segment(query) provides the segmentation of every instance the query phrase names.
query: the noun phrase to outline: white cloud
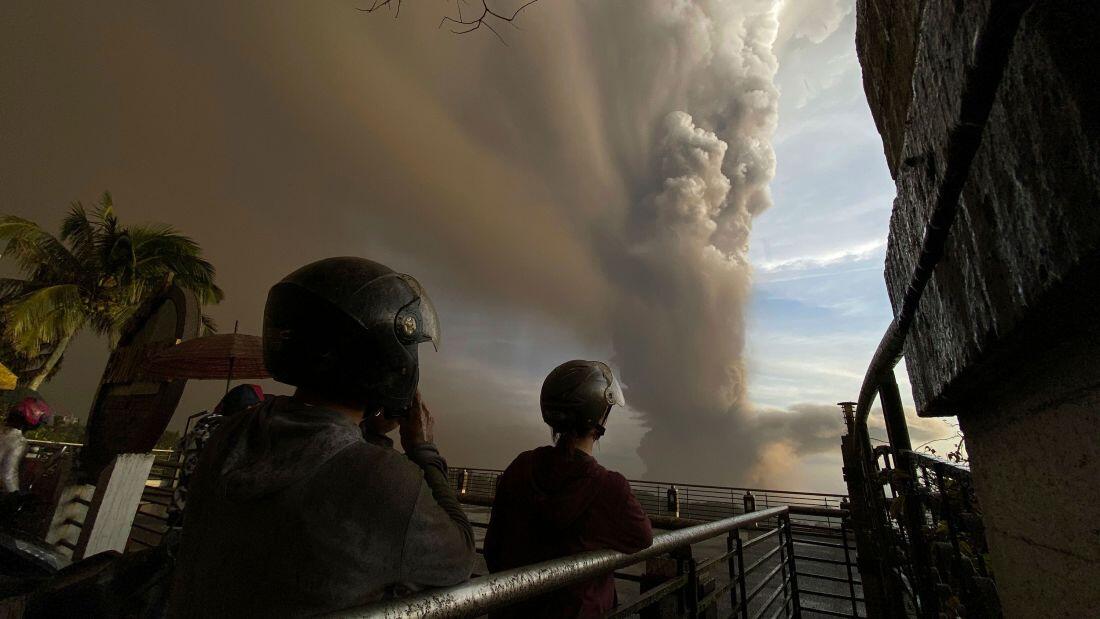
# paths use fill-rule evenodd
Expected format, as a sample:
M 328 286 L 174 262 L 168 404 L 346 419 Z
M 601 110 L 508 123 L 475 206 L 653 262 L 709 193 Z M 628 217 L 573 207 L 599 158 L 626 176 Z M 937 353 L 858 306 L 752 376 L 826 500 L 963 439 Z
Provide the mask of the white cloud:
M 876 239 L 861 243 L 853 247 L 849 247 L 814 255 L 799 256 L 781 260 L 762 262 L 755 265 L 758 271 L 768 274 L 778 274 L 821 269 L 867 261 L 883 253 L 885 246 L 885 239 Z

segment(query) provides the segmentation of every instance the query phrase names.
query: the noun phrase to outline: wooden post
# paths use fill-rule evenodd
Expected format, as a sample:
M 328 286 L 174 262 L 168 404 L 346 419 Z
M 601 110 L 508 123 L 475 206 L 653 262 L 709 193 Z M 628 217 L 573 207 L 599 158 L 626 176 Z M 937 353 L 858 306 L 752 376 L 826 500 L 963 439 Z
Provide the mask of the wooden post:
M 113 550 L 121 553 L 125 551 L 137 509 L 155 457 L 151 454 L 123 454 L 116 457 L 101 475 L 89 507 L 74 554 L 74 561 L 99 553 Z

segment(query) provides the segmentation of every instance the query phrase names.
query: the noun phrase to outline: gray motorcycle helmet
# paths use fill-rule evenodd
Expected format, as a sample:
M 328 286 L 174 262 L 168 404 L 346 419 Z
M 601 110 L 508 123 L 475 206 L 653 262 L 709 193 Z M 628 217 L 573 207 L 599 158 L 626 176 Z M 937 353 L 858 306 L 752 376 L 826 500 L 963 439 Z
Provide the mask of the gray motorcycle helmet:
M 542 386 L 540 401 L 543 419 L 556 433 L 572 432 L 580 436 L 594 428 L 598 437 L 604 434 L 606 420 L 613 405 L 625 406 L 625 399 L 619 384 L 608 365 L 599 361 L 572 360 L 560 365 L 550 372 Z
M 437 348 L 440 340 L 439 321 L 432 301 L 414 277 L 396 272 L 384 265 L 359 257 L 334 257 L 308 264 L 287 276 L 270 290 L 265 308 L 263 337 L 264 359 L 267 369 L 276 380 L 354 401 L 364 401 L 382 407 L 387 418 L 402 417 L 412 402 L 418 383 L 418 345 L 429 341 Z

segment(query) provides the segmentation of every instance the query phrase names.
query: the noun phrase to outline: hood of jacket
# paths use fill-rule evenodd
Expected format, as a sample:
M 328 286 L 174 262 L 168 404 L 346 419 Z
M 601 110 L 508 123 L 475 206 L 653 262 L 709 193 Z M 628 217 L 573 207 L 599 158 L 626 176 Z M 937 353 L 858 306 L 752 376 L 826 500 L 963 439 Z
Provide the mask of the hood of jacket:
M 364 442 L 359 428 L 340 413 L 325 408 L 302 403 L 290 397 L 280 395 L 226 420 L 207 446 L 212 451 L 210 464 L 220 471 L 215 485 L 222 495 L 232 499 L 246 500 L 261 497 L 281 490 L 312 475 L 331 458 L 355 442 Z

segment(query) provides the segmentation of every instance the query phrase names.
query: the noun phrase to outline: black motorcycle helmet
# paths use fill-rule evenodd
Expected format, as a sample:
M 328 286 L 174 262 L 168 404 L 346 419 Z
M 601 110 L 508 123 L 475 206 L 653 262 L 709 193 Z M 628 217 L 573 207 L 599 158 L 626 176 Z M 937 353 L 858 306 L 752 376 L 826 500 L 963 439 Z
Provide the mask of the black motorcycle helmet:
M 605 363 L 597 361 L 574 360 L 559 365 L 546 378 L 542 387 L 540 401 L 543 419 L 556 434 L 573 433 L 579 437 L 596 428 L 598 438 L 604 434 L 606 421 L 613 405 L 625 406 L 625 399 L 620 387 L 611 370 Z
M 265 308 L 263 337 L 265 365 L 272 376 L 280 382 L 311 389 L 350 401 L 360 401 L 383 408 L 386 417 L 401 418 L 412 402 L 418 383 L 418 345 L 429 341 L 437 348 L 440 338 L 439 322 L 433 304 L 419 283 L 411 276 L 398 273 L 384 265 L 359 257 L 334 257 L 311 263 L 291 273 L 271 289 Z

